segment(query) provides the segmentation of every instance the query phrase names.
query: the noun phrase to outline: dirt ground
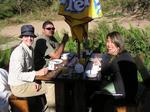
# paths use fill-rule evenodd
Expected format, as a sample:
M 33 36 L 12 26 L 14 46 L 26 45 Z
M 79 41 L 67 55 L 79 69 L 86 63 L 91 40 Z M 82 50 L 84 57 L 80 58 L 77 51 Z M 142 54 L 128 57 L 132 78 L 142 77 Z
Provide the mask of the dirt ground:
M 122 17 L 112 18 L 104 17 L 96 19 L 92 20 L 94 21 L 89 22 L 89 30 L 94 30 L 96 27 L 98 22 L 101 21 L 106 21 L 111 24 L 114 21 L 116 21 L 121 25 L 127 28 L 127 29 L 130 28 L 130 24 L 131 25 L 135 27 L 142 28 L 142 29 L 148 26 L 150 26 L 150 21 L 145 19 L 139 20 L 134 18 L 136 17 Z M 18 37 L 20 34 L 20 29 L 23 24 L 18 24 L 20 25 L 15 25 L 7 26 L 0 30 L 0 35 L 4 36 L 5 37 Z M 58 20 L 60 21 L 51 21 L 54 23 L 56 30 L 60 36 L 61 37 L 64 32 L 68 32 L 69 35 L 71 35 L 71 33 L 69 25 L 63 20 Z M 37 35 L 41 34 L 43 21 L 32 21 L 28 23 L 23 23 L 26 24 L 32 24 L 35 28 L 35 34 Z M 0 48 L 3 49 L 10 48 L 18 44 L 20 40 L 16 40 L 11 42 L 10 42 L 6 44 L 0 45 Z
M 102 18 L 92 20 L 94 21 L 89 22 L 89 30 L 90 30 L 94 29 L 97 25 L 97 22 L 102 21 L 104 20 L 109 22 L 110 24 L 113 21 L 117 21 L 121 25 L 127 28 L 131 27 L 129 26 L 131 25 L 135 27 L 142 28 L 144 28 L 149 25 L 150 27 L 150 21 L 145 19 L 141 20 L 136 19 L 133 17 L 125 17 L 121 18 L 123 17 L 117 18 L 111 18 L 102 17 Z M 19 24 L 21 25 L 16 25 L 8 26 L 4 27 L 1 31 L 0 29 L 0 35 L 2 35 L 10 37 L 16 37 L 20 35 L 20 27 L 24 24 Z M 53 21 L 54 24 L 57 32 L 61 35 L 64 31 L 67 31 L 71 36 L 70 28 L 68 24 L 63 20 L 59 21 Z M 41 34 L 42 28 L 41 29 L 43 21 L 33 21 L 29 23 L 23 23 L 26 24 L 31 24 L 35 27 L 35 31 L 37 35 Z

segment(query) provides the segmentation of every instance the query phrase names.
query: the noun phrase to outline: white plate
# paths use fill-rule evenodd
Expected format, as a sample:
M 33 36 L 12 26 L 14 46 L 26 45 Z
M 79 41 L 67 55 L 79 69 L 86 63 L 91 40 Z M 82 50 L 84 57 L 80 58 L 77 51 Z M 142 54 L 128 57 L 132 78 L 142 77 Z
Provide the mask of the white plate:
M 60 64 L 64 61 L 61 59 L 54 59 L 49 62 L 53 62 L 55 64 Z

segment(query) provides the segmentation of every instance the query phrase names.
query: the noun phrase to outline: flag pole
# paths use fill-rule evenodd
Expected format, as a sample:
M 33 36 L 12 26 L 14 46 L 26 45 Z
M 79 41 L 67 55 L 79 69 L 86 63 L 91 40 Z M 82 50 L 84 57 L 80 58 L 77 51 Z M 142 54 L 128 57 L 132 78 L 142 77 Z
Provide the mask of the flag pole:
M 77 52 L 79 60 L 80 58 L 80 49 L 81 51 L 80 47 L 81 49 L 80 42 L 77 38 L 76 43 L 77 41 Z

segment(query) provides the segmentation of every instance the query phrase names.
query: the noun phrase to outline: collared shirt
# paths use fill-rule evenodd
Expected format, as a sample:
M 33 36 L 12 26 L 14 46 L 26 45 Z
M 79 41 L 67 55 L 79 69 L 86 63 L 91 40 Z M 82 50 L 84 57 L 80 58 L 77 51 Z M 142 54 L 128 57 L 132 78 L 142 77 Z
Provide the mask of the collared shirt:
M 49 38 L 43 35 L 42 35 L 38 37 L 34 40 L 33 46 L 34 50 L 34 60 L 35 70 L 38 70 L 44 67 L 45 65 L 46 67 L 47 61 L 47 60 L 51 59 L 50 58 L 49 54 L 56 51 L 54 50 L 57 49 L 59 45 L 59 44 L 55 38 L 53 37 L 51 37 Z
M 12 94 L 10 90 L 10 88 L 8 84 L 8 72 L 5 70 L 1 68 L 0 69 L 0 112 L 7 112 L 8 110 L 9 102 L 8 104 L 8 99 L 11 94 Z
M 35 77 L 35 71 L 33 71 L 33 49 L 28 47 L 28 46 L 23 43 L 22 43 L 17 47 L 16 47 L 12 53 L 10 58 L 9 69 L 8 83 L 12 86 L 15 86 L 24 84 L 29 82 L 33 82 Z

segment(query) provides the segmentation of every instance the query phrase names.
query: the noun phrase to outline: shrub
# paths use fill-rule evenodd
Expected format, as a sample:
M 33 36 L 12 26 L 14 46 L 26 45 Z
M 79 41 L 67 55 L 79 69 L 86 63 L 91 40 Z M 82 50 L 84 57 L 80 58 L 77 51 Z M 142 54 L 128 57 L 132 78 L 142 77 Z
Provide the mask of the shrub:
M 11 49 L 6 49 L 8 50 L 0 50 L 0 68 L 4 68 L 8 70 L 9 61 L 11 53 Z

